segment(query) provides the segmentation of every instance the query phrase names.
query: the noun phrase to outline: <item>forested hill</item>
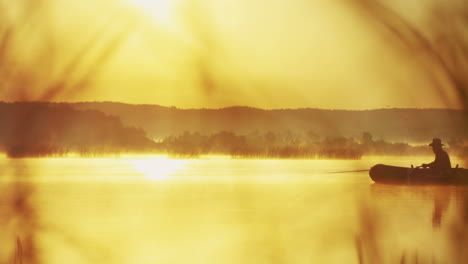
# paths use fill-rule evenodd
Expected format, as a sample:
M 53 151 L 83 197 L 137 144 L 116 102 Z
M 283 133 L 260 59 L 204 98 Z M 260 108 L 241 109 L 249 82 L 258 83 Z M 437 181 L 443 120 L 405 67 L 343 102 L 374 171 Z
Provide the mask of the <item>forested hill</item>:
M 96 110 L 87 110 L 81 111 L 74 109 L 67 104 L 45 103 L 0 103 L 0 150 L 11 157 L 59 155 L 72 152 L 88 155 L 104 153 L 131 152 L 135 151 L 140 152 L 154 149 L 155 143 L 146 137 L 145 133 L 142 129 L 124 126 L 118 117 L 108 115 Z
M 280 133 L 305 134 L 312 137 L 359 137 L 365 132 L 371 133 L 374 137 L 392 141 L 424 143 L 436 136 L 448 140 L 456 138 L 461 138 L 465 139 L 468 135 L 464 121 L 464 112 L 460 110 L 438 109 L 387 109 L 356 111 L 311 109 L 290 109 L 268 110 L 246 107 L 233 107 L 218 109 L 181 109 L 165 107 L 154 105 L 132 105 L 120 103 L 104 102 L 95 103 L 76 103 L 70 104 L 76 109 L 89 109 L 98 110 L 110 115 L 114 115 L 120 117 L 123 123 L 128 126 L 140 127 L 146 131 L 149 137 L 160 139 L 186 131 L 207 134 L 223 131 L 229 131 L 239 134 L 275 132 Z

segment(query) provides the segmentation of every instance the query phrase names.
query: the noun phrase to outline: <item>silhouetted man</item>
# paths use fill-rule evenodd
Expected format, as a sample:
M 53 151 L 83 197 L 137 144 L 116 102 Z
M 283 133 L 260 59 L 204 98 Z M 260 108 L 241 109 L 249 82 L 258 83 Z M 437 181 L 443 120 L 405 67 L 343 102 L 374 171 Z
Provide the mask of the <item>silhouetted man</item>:
M 447 153 L 447 152 L 442 149 L 442 146 L 444 146 L 439 138 L 434 138 L 431 144 L 428 145 L 432 147 L 432 148 L 435 155 L 435 159 L 434 162 L 427 164 L 422 164 L 423 169 L 424 168 L 428 168 L 427 167 L 432 169 L 441 170 L 449 169 L 451 168 L 451 164 L 450 159 Z

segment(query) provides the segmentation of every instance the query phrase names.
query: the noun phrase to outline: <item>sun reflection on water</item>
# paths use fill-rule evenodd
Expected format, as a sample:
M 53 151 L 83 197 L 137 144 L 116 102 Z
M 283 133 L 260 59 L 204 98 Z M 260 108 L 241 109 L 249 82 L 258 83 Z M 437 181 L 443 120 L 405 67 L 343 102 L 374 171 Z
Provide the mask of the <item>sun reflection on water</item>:
M 173 159 L 165 158 L 162 157 L 158 158 L 150 158 L 133 160 L 130 162 L 138 171 L 144 175 L 144 178 L 152 180 L 166 180 L 171 179 L 171 176 L 175 175 L 179 171 L 185 168 L 188 162 L 187 160 Z

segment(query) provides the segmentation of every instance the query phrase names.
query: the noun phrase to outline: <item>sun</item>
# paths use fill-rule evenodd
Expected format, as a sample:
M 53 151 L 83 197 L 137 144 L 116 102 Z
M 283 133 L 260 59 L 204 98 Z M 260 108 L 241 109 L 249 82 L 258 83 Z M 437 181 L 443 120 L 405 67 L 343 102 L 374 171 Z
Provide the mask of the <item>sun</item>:
M 159 24 L 162 24 L 166 26 L 173 26 L 175 22 L 175 9 L 178 0 L 127 0 L 131 3 L 137 7 L 143 12 L 150 16 L 153 20 Z

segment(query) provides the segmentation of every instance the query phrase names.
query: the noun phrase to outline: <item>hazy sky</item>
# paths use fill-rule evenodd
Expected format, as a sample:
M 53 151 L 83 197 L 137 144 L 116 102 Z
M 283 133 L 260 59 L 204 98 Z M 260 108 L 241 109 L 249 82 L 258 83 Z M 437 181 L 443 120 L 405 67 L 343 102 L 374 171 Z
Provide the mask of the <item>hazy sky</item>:
M 95 78 L 91 87 L 77 93 L 64 93 L 53 99 L 60 101 L 118 101 L 130 103 L 156 104 L 186 108 L 215 108 L 236 105 L 244 105 L 266 108 L 291 108 L 306 107 L 352 109 L 364 109 L 390 107 L 457 107 L 457 101 L 448 88 L 446 95 L 435 92 L 444 82 L 442 77 L 436 85 L 412 59 L 394 51 L 394 45 L 382 36 L 345 1 L 333 0 L 199 0 L 190 2 L 186 0 L 119 0 L 79 1 L 57 0 L 47 6 L 48 17 L 47 24 L 52 30 L 55 43 L 51 59 L 54 69 L 60 69 L 93 38 L 104 42 L 122 34 L 125 38 L 103 65 L 91 70 Z M 27 64 L 29 57 L 37 57 L 35 46 L 46 38 L 44 34 L 23 34 L 19 51 Z M 424 15 L 424 7 L 413 3 L 399 6 L 410 19 L 417 20 Z M 97 56 L 92 49 L 90 54 L 86 54 L 80 67 L 81 74 L 93 65 L 85 58 Z M 13 100 L 12 92 L 6 91 L 0 99 Z M 38 87 L 33 93 L 40 94 Z M 98 53 L 107 49 L 101 47 Z

